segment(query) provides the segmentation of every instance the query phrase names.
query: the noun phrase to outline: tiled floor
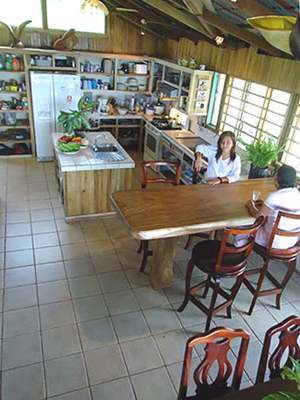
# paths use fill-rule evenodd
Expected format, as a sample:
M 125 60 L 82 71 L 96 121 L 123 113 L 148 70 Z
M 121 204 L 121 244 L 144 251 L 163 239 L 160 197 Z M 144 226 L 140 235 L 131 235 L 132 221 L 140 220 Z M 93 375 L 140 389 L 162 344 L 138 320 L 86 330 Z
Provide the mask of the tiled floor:
M 136 253 L 138 243 L 128 235 L 121 221 L 116 217 L 104 219 L 91 219 L 70 223 L 65 223 L 51 163 L 39 164 L 33 159 L 0 159 L 0 192 L 1 198 L 0 231 L 0 316 L 2 381 L 1 386 L 2 400 L 40 400 L 49 398 L 59 400 L 176 400 L 185 343 L 188 337 L 203 330 L 204 315 L 191 304 L 181 315 L 176 310 L 183 298 L 184 282 L 184 272 L 190 253 L 183 249 L 185 238 L 180 239 L 177 250 L 174 280 L 171 287 L 156 292 L 149 286 L 148 271 L 144 274 L 137 272 L 142 258 Z M 285 292 L 282 309 L 277 311 L 269 298 L 259 301 L 251 318 L 246 314 L 251 296 L 243 287 L 236 300 L 232 320 L 219 317 L 214 318 L 215 324 L 236 328 L 245 328 L 252 336 L 242 385 L 249 385 L 255 377 L 264 332 L 271 325 L 291 314 L 300 311 L 300 276 L 295 274 Z M 139 186 L 140 170 L 135 174 L 135 185 Z M 282 267 L 278 264 L 275 268 L 277 274 L 282 274 Z M 262 262 L 253 255 L 252 262 Z

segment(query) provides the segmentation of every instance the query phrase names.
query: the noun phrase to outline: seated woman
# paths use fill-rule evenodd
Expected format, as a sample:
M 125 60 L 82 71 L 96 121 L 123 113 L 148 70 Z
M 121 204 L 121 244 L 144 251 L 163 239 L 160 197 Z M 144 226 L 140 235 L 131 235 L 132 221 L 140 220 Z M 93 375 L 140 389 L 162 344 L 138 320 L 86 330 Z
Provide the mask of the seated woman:
M 246 205 L 251 215 L 256 218 L 261 215 L 267 218 L 265 223 L 258 231 L 256 237 L 255 242 L 263 247 L 267 246 L 279 211 L 288 212 L 296 214 L 300 214 L 300 194 L 295 185 L 297 178 L 295 169 L 292 166 L 282 165 L 274 176 L 274 184 L 277 190 L 271 193 L 261 205 L 259 203 L 253 204 L 250 200 Z M 278 249 L 286 249 L 294 246 L 297 242 L 297 238 L 293 237 L 275 236 L 272 247 Z M 299 221 L 285 218 L 280 221 L 280 229 L 288 231 L 291 231 L 299 229 Z M 241 235 L 236 239 L 234 244 L 238 247 L 244 244 L 245 238 Z M 254 206 L 258 205 L 259 209 Z
M 208 168 L 204 175 L 204 180 L 210 185 L 215 185 L 223 183 L 232 183 L 238 181 L 241 170 L 241 158 L 235 153 L 236 141 L 234 133 L 229 131 L 224 131 L 220 136 L 218 140 L 217 146 L 197 145 L 195 152 L 196 159 L 195 164 L 196 171 L 200 171 L 202 164 L 202 155 L 208 158 Z

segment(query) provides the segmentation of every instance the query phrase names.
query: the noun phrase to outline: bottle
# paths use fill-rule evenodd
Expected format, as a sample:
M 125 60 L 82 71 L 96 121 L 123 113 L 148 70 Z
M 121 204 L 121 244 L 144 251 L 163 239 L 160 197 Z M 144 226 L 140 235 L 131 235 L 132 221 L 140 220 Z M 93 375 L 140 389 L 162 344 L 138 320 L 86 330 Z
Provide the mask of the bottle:
M 11 66 L 11 67 L 13 71 L 18 71 L 19 67 L 18 69 L 18 63 L 15 55 L 14 54 L 12 59 Z
M 4 70 L 4 61 L 3 56 L 4 55 L 0 54 L 0 70 Z
M 5 66 L 5 70 L 7 71 L 11 71 L 12 69 L 11 59 L 9 54 L 6 55 Z

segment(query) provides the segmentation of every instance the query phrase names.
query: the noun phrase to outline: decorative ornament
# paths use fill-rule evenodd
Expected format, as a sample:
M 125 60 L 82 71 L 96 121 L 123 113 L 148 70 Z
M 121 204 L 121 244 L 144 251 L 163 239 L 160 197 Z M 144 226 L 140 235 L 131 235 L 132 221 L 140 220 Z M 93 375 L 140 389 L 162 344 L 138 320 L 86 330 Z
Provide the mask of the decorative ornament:
M 14 28 L 1 21 L 0 22 L 6 29 L 7 31 L 11 36 L 13 40 L 13 41 L 10 46 L 12 47 L 23 48 L 24 48 L 24 44 L 21 42 L 20 37 L 22 33 L 26 26 L 32 22 L 32 20 L 26 20 L 18 27 L 14 29 Z
M 106 17 L 109 13 L 109 11 L 107 8 L 105 4 L 98 0 L 85 0 L 82 5 L 81 4 L 80 10 L 82 13 L 86 13 L 90 12 L 92 14 L 98 14 L 101 12 L 103 12 Z
M 53 48 L 56 50 L 66 50 L 70 51 L 74 49 L 74 48 L 77 44 L 79 40 L 78 37 L 75 32 L 75 28 L 74 30 L 73 28 L 65 32 L 61 38 L 56 40 L 53 45 Z

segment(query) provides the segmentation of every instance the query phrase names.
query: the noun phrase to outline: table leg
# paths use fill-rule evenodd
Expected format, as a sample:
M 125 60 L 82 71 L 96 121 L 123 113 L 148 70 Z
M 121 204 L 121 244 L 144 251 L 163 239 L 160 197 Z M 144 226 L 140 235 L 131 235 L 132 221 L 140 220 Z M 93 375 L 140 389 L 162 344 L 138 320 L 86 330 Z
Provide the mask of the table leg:
M 173 273 L 173 269 L 176 249 L 177 237 L 169 238 L 161 239 L 157 240 L 156 245 L 154 251 L 153 258 L 151 261 L 150 282 L 155 290 L 170 286 Z

